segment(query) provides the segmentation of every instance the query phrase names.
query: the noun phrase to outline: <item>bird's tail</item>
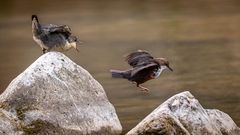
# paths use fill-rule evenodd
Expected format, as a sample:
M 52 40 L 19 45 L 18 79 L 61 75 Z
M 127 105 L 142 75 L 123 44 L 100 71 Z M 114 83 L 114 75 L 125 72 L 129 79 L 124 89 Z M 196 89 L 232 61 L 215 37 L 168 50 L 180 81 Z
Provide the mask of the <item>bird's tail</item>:
M 126 71 L 114 70 L 110 70 L 111 73 L 113 78 L 126 78 L 127 79 L 129 75 L 128 74 Z
M 37 15 L 32 15 L 32 31 L 34 35 L 36 35 L 40 33 L 41 33 L 41 29 L 40 26 Z

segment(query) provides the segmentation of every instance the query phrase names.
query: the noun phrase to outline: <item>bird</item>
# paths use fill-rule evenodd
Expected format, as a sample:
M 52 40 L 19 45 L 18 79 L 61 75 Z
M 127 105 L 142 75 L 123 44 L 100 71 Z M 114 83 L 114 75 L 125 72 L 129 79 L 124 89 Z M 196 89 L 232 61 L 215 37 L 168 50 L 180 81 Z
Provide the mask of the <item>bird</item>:
M 174 70 L 169 66 L 169 61 L 165 58 L 155 58 L 148 52 L 144 50 L 138 50 L 136 51 L 131 53 L 126 56 L 125 60 L 132 68 L 125 70 L 110 70 L 111 73 L 113 78 L 121 78 L 129 80 L 131 82 L 141 89 L 143 91 L 147 92 L 150 90 L 149 89 L 141 85 L 142 84 L 149 80 L 154 79 L 159 77 L 162 72 L 166 69 L 170 69 L 168 70 L 172 71 Z
M 70 49 L 70 48 L 74 48 L 79 52 L 78 48 L 77 47 L 77 43 L 81 43 L 79 39 L 76 36 L 72 35 L 71 30 L 68 25 L 59 25 L 51 24 L 41 25 L 39 22 L 37 15 L 32 15 L 32 32 L 34 41 L 38 44 L 39 44 L 42 49 L 43 54 L 47 52 L 52 50 L 59 51 L 66 51 Z

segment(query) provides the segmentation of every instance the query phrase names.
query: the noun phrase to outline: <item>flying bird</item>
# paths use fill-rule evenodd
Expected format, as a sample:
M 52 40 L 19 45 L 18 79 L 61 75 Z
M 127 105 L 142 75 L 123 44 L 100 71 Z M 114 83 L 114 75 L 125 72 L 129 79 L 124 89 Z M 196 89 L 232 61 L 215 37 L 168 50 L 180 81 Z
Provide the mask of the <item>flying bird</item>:
M 78 52 L 77 43 L 81 43 L 80 42 L 76 36 L 72 35 L 71 30 L 67 25 L 55 25 L 53 24 L 41 25 L 39 22 L 37 15 L 32 15 L 32 32 L 34 41 L 38 44 L 39 44 L 42 49 L 42 52 L 45 53 L 52 50 L 61 51 L 65 51 L 70 49 L 71 48 L 75 48 Z
M 174 70 L 169 66 L 169 61 L 165 58 L 155 58 L 148 52 L 144 50 L 139 50 L 134 52 L 133 52 L 126 56 L 126 59 L 125 59 L 127 62 L 132 68 L 129 69 L 124 71 L 118 70 L 110 70 L 111 73 L 113 78 L 122 78 L 127 79 L 133 83 L 142 90 L 147 92 L 149 89 L 145 87 L 144 88 L 141 84 L 149 80 L 159 77 L 163 70 L 168 69 L 172 71 Z

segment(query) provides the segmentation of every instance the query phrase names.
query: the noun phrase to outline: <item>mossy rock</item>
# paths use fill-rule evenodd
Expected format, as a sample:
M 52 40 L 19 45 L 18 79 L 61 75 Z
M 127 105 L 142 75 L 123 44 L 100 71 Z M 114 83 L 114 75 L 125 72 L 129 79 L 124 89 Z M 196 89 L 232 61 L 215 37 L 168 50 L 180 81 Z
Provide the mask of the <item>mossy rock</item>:
M 30 124 L 26 125 L 22 125 L 22 127 L 21 127 L 23 132 L 24 132 L 25 135 L 39 135 L 43 134 L 48 133 L 48 129 L 51 129 L 51 131 L 54 133 L 52 134 L 57 133 L 55 132 L 57 131 L 52 129 L 56 129 L 56 128 L 57 127 L 52 124 L 48 122 L 43 120 L 38 119 L 33 121 Z
M 29 111 L 30 110 L 37 109 L 35 108 L 34 108 L 30 105 L 23 104 L 23 105 L 18 106 L 15 108 L 17 116 L 19 120 L 24 120 L 25 116 L 25 112 Z

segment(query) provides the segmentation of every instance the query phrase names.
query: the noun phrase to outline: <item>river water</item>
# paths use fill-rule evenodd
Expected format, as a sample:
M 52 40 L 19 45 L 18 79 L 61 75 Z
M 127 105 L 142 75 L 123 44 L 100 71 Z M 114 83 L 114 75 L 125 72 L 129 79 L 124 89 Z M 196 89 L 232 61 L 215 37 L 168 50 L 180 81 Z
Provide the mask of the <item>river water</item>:
M 0 58 L 1 62 L 0 67 L 0 87 L 2 92 L 12 80 L 25 69 L 41 55 L 41 48 L 33 41 L 31 33 L 31 14 L 38 14 L 41 23 L 66 24 L 70 26 L 73 33 L 81 38 L 84 44 L 80 46 L 80 51 L 78 54 L 74 49 L 64 53 L 75 62 L 89 71 L 103 86 L 111 102 L 115 107 L 124 129 L 124 133 L 132 128 L 159 105 L 174 94 L 184 91 L 190 91 L 200 102 L 204 108 L 215 108 L 228 113 L 239 126 L 240 122 L 240 33 L 239 25 L 240 23 L 240 2 L 237 0 L 200 0 L 192 2 L 188 1 L 179 1 L 171 2 L 167 0 L 145 0 L 141 1 L 137 0 L 126 1 L 128 0 L 114 1 L 107 0 L 101 1 L 59 1 L 55 0 L 51 1 L 43 0 L 36 2 L 29 0 L 22 1 L 12 0 L 0 1 Z M 128 81 L 120 79 L 112 79 L 109 70 L 112 69 L 127 69 L 129 67 L 122 56 L 138 49 L 143 49 L 147 50 L 157 57 L 165 57 L 169 60 L 174 72 L 165 71 L 160 78 L 148 82 L 143 85 L 151 89 L 148 94 L 142 92 Z

